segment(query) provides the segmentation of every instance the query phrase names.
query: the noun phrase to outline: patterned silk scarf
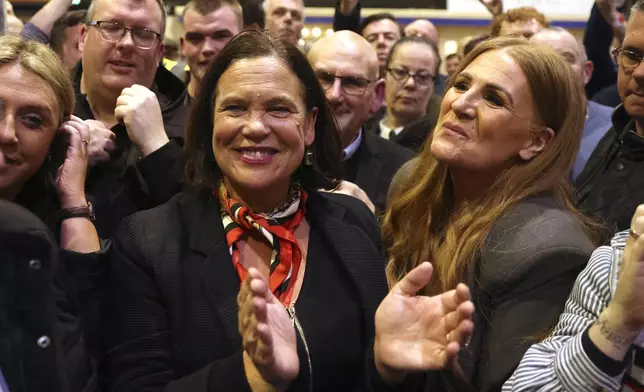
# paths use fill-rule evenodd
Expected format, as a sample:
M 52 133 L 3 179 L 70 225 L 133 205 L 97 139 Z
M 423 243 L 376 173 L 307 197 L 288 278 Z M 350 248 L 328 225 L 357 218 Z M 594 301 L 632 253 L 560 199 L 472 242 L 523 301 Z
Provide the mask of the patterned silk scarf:
M 247 270 L 240 262 L 240 251 L 237 243 L 246 239 L 253 232 L 258 233 L 265 238 L 273 249 L 270 262 L 269 288 L 282 303 L 286 307 L 290 305 L 292 294 L 302 259 L 302 254 L 295 237 L 294 233 L 304 217 L 305 211 L 305 205 L 308 195 L 299 185 L 295 185 L 292 190 L 287 203 L 278 209 L 266 214 L 257 214 L 239 202 L 228 197 L 225 187 L 221 184 L 218 191 L 213 190 L 214 196 L 218 197 L 222 208 L 222 219 L 234 267 L 241 281 L 245 281 L 247 274 Z

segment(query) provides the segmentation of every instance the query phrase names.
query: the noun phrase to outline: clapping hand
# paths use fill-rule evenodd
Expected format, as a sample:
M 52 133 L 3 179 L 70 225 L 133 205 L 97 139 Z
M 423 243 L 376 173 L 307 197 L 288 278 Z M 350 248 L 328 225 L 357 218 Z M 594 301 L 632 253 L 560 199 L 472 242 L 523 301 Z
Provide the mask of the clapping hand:
M 243 283 L 238 296 L 239 314 L 239 331 L 243 339 L 244 357 L 244 364 L 247 377 L 253 390 L 285 390 L 291 382 L 296 378 L 299 371 L 299 360 L 297 352 L 296 334 L 293 322 L 281 302 L 271 292 L 265 277 L 256 268 L 249 268 L 247 280 Z
M 389 383 L 401 382 L 407 373 L 441 369 L 450 366 L 453 360 L 472 333 L 473 325 L 471 319 L 474 309 L 467 286 L 461 284 L 454 290 L 430 297 L 415 294 L 428 284 L 432 276 L 433 268 L 430 263 L 425 262 L 408 273 L 401 281 L 396 284 L 380 305 L 376 313 L 376 336 L 374 345 L 375 363 L 382 378 Z

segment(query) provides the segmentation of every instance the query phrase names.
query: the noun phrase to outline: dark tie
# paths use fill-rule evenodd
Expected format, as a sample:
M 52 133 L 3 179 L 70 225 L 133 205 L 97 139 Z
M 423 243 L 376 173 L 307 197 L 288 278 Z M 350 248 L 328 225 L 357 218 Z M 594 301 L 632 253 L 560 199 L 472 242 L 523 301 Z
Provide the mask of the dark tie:
M 393 141 L 397 135 L 395 131 L 393 129 L 391 132 L 390 130 L 389 136 L 389 140 L 392 140 Z

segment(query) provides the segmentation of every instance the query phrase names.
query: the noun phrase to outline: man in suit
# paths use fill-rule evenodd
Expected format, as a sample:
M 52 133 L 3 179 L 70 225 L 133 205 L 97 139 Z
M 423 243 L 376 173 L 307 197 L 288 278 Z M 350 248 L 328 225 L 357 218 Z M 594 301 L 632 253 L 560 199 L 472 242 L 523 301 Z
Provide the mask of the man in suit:
M 273 34 L 296 46 L 301 36 L 301 32 L 304 26 L 304 4 L 303 0 L 264 0 L 263 6 L 265 13 L 265 27 Z
M 387 191 L 392 178 L 399 167 L 412 157 L 412 152 L 381 138 L 374 133 L 363 132 L 362 127 L 369 117 L 379 109 L 382 104 L 384 93 L 384 82 L 378 78 L 379 67 L 376 52 L 364 38 L 350 31 L 341 31 L 331 36 L 320 39 L 313 45 L 309 53 L 309 59 L 316 71 L 317 76 L 325 91 L 335 117 L 344 149 L 345 169 L 345 179 L 355 183 L 364 190 L 375 205 L 377 214 L 385 209 Z

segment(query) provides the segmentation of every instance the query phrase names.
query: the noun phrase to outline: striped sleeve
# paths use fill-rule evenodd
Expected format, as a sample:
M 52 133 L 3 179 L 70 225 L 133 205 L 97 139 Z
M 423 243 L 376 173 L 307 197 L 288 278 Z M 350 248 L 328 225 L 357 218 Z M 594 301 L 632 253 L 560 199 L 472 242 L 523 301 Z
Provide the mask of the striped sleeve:
M 609 284 L 612 258 L 622 256 L 620 252 L 609 246 L 604 246 L 595 250 L 587 266 L 578 277 L 564 310 L 554 331 L 546 340 L 532 346 L 526 353 L 512 376 L 503 386 L 502 392 L 540 392 L 573 391 L 577 392 L 616 391 L 620 390 L 623 373 L 613 377 L 602 372 L 591 360 L 582 347 L 582 337 L 585 332 L 607 306 L 611 297 Z

